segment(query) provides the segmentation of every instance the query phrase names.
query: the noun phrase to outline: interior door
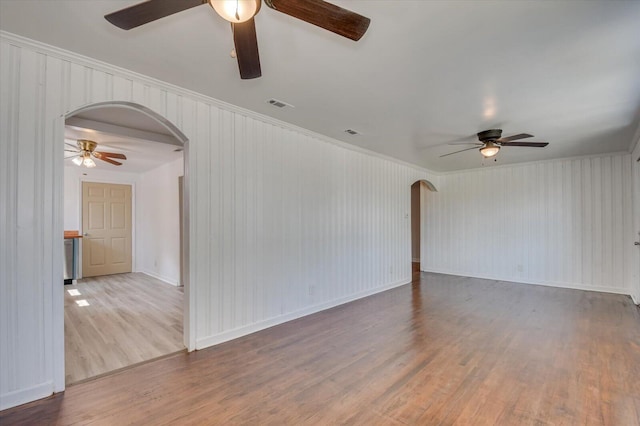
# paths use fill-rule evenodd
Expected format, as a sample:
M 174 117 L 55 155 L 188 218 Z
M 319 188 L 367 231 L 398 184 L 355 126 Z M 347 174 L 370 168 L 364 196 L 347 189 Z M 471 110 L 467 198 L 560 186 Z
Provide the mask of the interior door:
M 131 201 L 131 186 L 129 185 L 83 182 L 82 189 L 82 219 L 83 228 L 82 251 L 82 277 L 87 277 L 132 272 Z

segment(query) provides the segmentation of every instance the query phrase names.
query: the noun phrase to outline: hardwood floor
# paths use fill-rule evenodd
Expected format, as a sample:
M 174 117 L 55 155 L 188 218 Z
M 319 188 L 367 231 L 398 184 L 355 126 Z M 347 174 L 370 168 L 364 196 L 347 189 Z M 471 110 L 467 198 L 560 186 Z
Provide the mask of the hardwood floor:
M 182 320 L 183 304 L 183 293 L 181 289 L 141 273 L 130 273 L 89 278 L 80 280 L 78 284 L 65 286 L 65 364 L 67 384 L 74 383 L 118 369 L 173 353 L 184 349 Z M 79 300 L 87 300 L 89 306 L 80 306 L 75 302 Z M 77 296 L 71 296 L 68 290 L 76 290 L 81 293 Z
M 640 417 L 640 312 L 627 296 L 499 282 L 435 274 L 421 273 L 417 282 L 191 354 L 182 354 L 136 367 L 125 372 L 69 387 L 66 393 L 0 413 L 0 424 L 172 424 L 325 425 L 340 424 L 369 425 L 639 425 Z

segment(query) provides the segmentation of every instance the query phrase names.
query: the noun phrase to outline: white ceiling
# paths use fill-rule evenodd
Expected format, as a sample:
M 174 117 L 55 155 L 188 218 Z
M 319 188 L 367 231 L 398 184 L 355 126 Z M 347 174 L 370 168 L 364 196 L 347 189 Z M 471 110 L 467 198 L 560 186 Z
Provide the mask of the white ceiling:
M 97 169 L 121 172 L 142 173 L 151 170 L 169 162 L 182 158 L 181 143 L 162 125 L 155 120 L 144 114 L 133 109 L 116 107 L 104 107 L 97 109 L 83 112 L 68 119 L 65 128 L 65 143 L 75 145 L 78 139 L 87 139 L 97 142 L 98 146 L 94 151 L 122 153 L 126 156 L 127 160 L 117 160 L 123 164 L 119 166 L 95 159 Z M 74 156 L 72 152 L 65 152 L 65 165 L 76 167 L 71 161 Z M 74 150 L 66 145 L 65 149 Z
M 372 18 L 369 30 L 359 42 L 348 40 L 265 7 L 256 18 L 263 78 L 241 81 L 235 61 L 228 55 L 233 46 L 229 25 L 206 4 L 126 32 L 113 26 L 103 18 L 105 14 L 135 4 L 138 0 L 38 0 L 0 0 L 0 28 L 136 71 L 332 137 L 438 171 L 458 170 L 483 166 L 480 154 L 474 150 L 439 159 L 439 155 L 461 148 L 445 144 L 488 128 L 502 127 L 505 136 L 523 132 L 535 134 L 534 140 L 551 142 L 546 149 L 506 147 L 497 156 L 499 164 L 628 150 L 638 123 L 640 108 L 640 1 L 466 1 L 336 0 L 332 2 Z M 272 97 L 296 106 L 279 110 L 265 102 Z M 347 127 L 362 132 L 357 137 L 343 133 Z

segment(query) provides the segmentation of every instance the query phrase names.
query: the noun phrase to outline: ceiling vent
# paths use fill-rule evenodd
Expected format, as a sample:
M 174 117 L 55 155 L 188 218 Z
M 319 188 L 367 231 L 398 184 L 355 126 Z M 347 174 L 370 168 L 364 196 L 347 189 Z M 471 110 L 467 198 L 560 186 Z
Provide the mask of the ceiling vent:
M 347 129 L 343 132 L 350 134 L 351 135 L 358 135 L 361 133 L 357 131 L 352 129 Z
M 269 99 L 267 102 L 272 105 L 279 108 L 289 107 L 294 108 L 294 106 L 285 102 L 272 98 L 273 99 Z

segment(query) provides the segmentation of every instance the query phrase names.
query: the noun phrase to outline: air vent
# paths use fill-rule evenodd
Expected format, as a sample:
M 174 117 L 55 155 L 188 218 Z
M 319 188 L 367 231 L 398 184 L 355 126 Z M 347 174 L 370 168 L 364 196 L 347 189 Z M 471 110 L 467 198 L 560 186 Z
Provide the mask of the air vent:
M 285 102 L 275 99 L 272 98 L 267 101 L 270 104 L 279 108 L 289 107 L 294 108 L 294 106 Z
M 357 131 L 352 129 L 347 129 L 343 132 L 350 134 L 351 135 L 358 135 L 361 133 Z

